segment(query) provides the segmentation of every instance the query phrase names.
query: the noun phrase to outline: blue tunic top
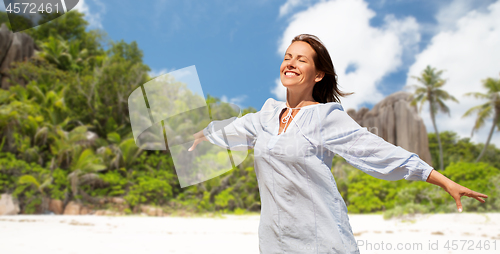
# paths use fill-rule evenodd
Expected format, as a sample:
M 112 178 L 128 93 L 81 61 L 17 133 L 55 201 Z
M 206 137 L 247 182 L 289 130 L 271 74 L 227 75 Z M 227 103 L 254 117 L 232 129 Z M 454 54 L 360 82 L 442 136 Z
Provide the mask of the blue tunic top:
M 346 205 L 337 188 L 331 169 L 333 155 L 338 154 L 353 166 L 374 177 L 387 180 L 426 180 L 433 168 L 423 161 L 415 154 L 393 145 L 362 127 L 346 114 L 339 103 L 316 104 L 302 107 L 289 124 L 285 132 L 278 135 L 279 127 L 279 115 L 286 106 L 285 102 L 268 99 L 259 112 L 246 114 L 225 127 L 226 139 L 215 130 L 215 121 L 203 130 L 205 135 L 211 143 L 233 149 L 248 147 L 254 147 L 254 164 L 258 182 L 261 200 L 261 217 L 258 231 L 260 252 L 265 254 L 280 253 L 359 253 L 349 222 Z

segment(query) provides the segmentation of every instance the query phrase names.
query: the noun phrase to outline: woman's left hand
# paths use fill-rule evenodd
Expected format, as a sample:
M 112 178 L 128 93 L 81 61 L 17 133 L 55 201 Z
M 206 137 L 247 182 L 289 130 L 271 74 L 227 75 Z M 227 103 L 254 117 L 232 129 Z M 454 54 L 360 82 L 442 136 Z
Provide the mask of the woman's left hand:
M 204 135 L 203 130 L 201 130 L 193 135 L 195 139 L 193 145 L 187 150 L 189 151 L 193 151 L 196 146 L 203 141 L 208 141 L 208 140 Z
M 445 190 L 455 199 L 458 211 L 462 212 L 463 208 L 461 202 L 461 197 L 464 196 L 470 197 L 478 200 L 483 203 L 486 201 L 482 198 L 488 198 L 488 196 L 484 194 L 474 191 L 471 190 L 454 182 L 452 182 Z
M 437 185 L 441 187 L 446 191 L 455 199 L 458 211 L 462 212 L 463 208 L 461 202 L 461 197 L 464 196 L 471 197 L 476 199 L 483 203 L 486 201 L 482 198 L 487 198 L 488 196 L 484 194 L 471 190 L 451 180 L 435 170 L 432 170 L 428 177 L 427 182 Z

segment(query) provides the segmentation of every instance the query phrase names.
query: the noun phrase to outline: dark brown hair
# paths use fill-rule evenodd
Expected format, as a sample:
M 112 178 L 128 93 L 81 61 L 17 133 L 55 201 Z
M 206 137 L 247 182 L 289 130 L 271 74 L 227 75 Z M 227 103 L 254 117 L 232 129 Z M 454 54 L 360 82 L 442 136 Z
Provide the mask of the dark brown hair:
M 312 96 L 316 101 L 321 103 L 336 102 L 340 103 L 340 97 L 348 96 L 354 93 L 346 93 L 342 92 L 338 89 L 337 76 L 330 56 L 326 48 L 319 38 L 313 35 L 307 34 L 300 34 L 293 39 L 292 42 L 300 41 L 308 43 L 313 49 L 316 53 L 316 56 L 314 58 L 314 63 L 317 70 L 325 73 L 325 74 L 321 81 L 317 82 L 314 87 Z

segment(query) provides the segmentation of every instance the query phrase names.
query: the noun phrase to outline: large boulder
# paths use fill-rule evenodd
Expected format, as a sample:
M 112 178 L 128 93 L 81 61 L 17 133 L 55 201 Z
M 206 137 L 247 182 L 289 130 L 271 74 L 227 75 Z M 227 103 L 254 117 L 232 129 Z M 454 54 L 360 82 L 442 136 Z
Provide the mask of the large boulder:
M 0 83 L 1 81 L 0 87 L 4 89 L 8 89 L 10 85 L 7 80 L 8 80 L 8 72 L 10 65 L 14 62 L 25 61 L 32 57 L 35 53 L 35 50 L 39 50 L 34 41 L 30 36 L 24 33 L 14 33 L 8 29 L 4 22 L 0 27 L 0 78 L 1 76 Z
M 57 200 L 51 199 L 49 203 L 49 211 L 52 211 L 53 213 L 58 215 L 63 214 L 63 202 L 61 200 Z
M 124 201 L 126 200 L 120 197 L 111 197 L 110 200 L 111 203 L 118 204 L 125 204 L 126 201 Z
M 81 204 L 77 203 L 78 202 L 70 201 L 66 206 L 64 210 L 64 215 L 80 215 L 80 211 L 82 207 Z
M 0 215 L 15 215 L 19 213 L 20 211 L 19 205 L 17 201 L 15 200 L 11 194 L 1 194 L 0 203 Z
M 91 209 L 85 206 L 83 206 L 80 210 L 80 215 L 87 215 L 91 213 L 92 212 Z
M 9 30 L 5 24 L 6 23 L 2 23 L 0 27 L 0 63 L 4 61 L 3 60 L 5 57 L 10 47 L 13 37 L 14 34 Z
M 144 205 L 143 204 L 140 208 L 142 214 L 145 214 L 149 216 L 163 216 L 163 210 L 161 208 L 157 207 L 150 206 Z
M 357 111 L 351 108 L 347 112 L 357 123 L 366 128 L 373 133 L 381 137 L 394 145 L 399 146 L 411 152 L 418 154 L 420 158 L 430 165 L 432 165 L 432 161 L 428 145 L 428 138 L 426 128 L 421 118 L 418 114 L 417 106 L 411 106 L 412 94 L 403 91 L 391 94 L 378 103 L 370 110 L 364 107 Z

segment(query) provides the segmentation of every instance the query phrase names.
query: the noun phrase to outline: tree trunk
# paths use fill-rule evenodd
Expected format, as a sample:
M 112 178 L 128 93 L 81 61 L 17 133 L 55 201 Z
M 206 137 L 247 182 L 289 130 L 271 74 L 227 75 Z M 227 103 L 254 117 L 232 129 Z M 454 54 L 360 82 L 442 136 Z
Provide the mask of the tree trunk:
M 79 190 L 79 192 L 82 196 L 83 199 L 88 202 L 94 204 L 101 204 L 102 198 L 93 197 L 88 194 L 83 190 Z
M 487 140 L 485 145 L 480 154 L 476 160 L 476 162 L 479 162 L 482 157 L 487 149 L 491 140 L 494 130 L 496 126 L 497 120 L 498 122 L 499 112 L 494 112 L 496 113 L 494 118 L 492 124 Z
M 430 105 L 431 117 L 431 118 L 435 132 L 438 143 L 439 148 L 440 170 L 443 170 L 443 155 L 442 146 L 439 133 L 437 127 L 436 123 L 435 122 L 435 118 L 434 111 L 432 105 Z
M 44 213 L 49 212 L 49 208 L 50 198 L 45 196 L 46 195 L 42 194 L 42 200 L 40 208 L 41 210 L 41 214 L 46 214 Z

